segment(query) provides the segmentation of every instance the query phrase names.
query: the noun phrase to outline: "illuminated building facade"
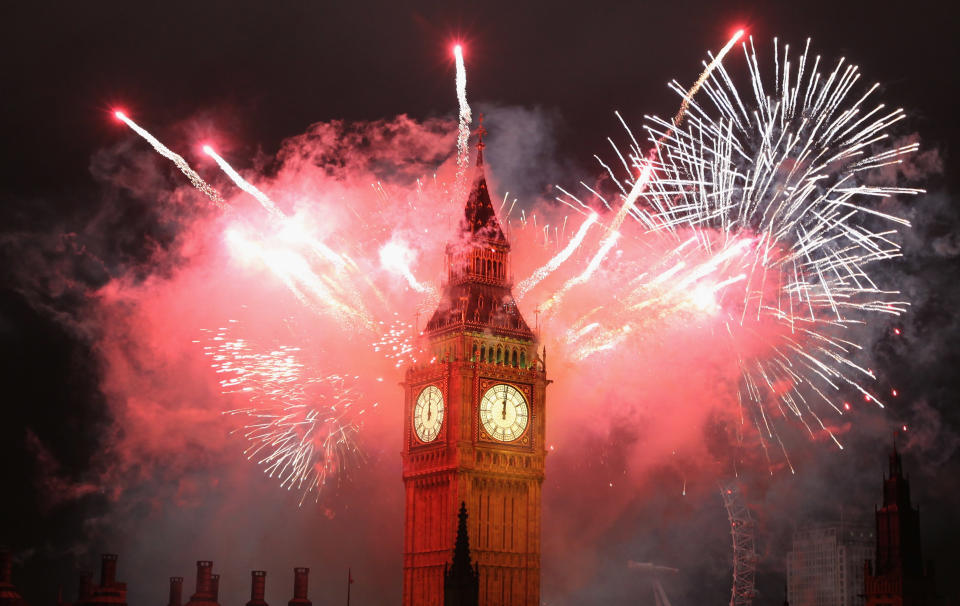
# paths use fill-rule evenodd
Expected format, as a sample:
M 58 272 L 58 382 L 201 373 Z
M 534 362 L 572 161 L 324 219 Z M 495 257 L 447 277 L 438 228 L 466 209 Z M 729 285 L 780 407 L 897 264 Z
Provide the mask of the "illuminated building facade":
M 874 531 L 867 525 L 838 523 L 803 527 L 794 532 L 791 549 L 787 557 L 787 587 L 788 601 L 791 606 L 864 606 L 863 589 L 864 562 L 873 556 Z

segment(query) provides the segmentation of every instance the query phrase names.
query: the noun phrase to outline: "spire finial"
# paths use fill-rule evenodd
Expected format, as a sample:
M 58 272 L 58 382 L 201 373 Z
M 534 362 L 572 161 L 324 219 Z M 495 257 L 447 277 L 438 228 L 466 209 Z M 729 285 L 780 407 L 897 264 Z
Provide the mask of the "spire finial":
M 478 149 L 476 166 L 483 166 L 483 149 L 485 148 L 485 144 L 483 140 L 483 137 L 487 132 L 483 125 L 483 115 L 481 112 L 478 116 L 478 128 L 473 132 L 478 136 L 477 149 Z

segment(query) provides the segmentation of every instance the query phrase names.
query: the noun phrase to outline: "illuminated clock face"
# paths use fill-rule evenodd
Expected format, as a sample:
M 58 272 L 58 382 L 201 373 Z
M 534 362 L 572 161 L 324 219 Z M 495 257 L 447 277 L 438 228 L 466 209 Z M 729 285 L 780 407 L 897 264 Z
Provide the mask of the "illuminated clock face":
M 480 403 L 479 411 L 480 419 L 486 431 L 492 438 L 504 442 L 509 442 L 519 439 L 526 429 L 529 417 L 529 413 L 527 403 L 523 395 L 514 387 L 503 383 L 492 387 L 485 392 Z
M 419 439 L 424 442 L 430 442 L 436 439 L 441 429 L 444 412 L 444 405 L 442 392 L 438 387 L 431 385 L 422 390 L 417 398 L 414 410 L 413 421 L 416 434 Z

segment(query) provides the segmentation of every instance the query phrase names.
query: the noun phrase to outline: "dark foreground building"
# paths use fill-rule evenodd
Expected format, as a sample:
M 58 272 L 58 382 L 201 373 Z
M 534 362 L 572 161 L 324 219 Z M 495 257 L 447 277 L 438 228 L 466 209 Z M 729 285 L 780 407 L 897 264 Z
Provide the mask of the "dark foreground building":
M 100 583 L 94 585 L 92 573 L 86 572 L 80 574 L 76 602 L 64 601 L 61 593 L 56 606 L 127 606 L 127 584 L 116 580 L 117 564 L 118 557 L 113 554 L 103 554 Z M 182 600 L 183 592 L 183 577 L 170 577 L 170 586 L 168 606 L 219 606 L 219 575 L 213 573 L 213 565 L 211 561 L 202 560 L 197 562 L 196 588 L 185 605 Z M 0 550 L 0 606 L 29 606 L 28 602 L 19 594 L 12 581 L 12 556 L 10 552 Z M 299 567 L 294 569 L 293 597 L 286 606 L 313 606 L 308 597 L 308 568 Z M 245 606 L 268 606 L 265 597 L 266 571 L 254 570 L 251 574 L 251 598 Z
M 0 606 L 27 606 L 27 602 L 21 596 L 14 585 L 12 579 L 12 554 L 8 551 L 0 550 Z
M 883 506 L 876 511 L 876 550 L 874 564 L 866 563 L 864 579 L 866 606 L 931 606 L 935 603 L 934 576 L 931 562 L 924 565 L 922 557 L 919 512 L 911 503 L 908 478 L 903 475 L 901 456 L 894 445 L 889 461 L 889 475 L 884 481 L 884 495 Z

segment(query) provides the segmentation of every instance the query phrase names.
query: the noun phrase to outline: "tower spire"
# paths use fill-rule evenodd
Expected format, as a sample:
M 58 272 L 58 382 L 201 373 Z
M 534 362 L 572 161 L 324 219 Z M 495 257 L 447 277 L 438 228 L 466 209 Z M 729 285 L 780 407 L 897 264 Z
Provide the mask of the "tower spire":
M 446 570 L 444 589 L 444 606 L 477 606 L 479 599 L 479 573 L 476 567 L 471 565 L 471 560 L 467 527 L 467 514 L 465 502 L 461 502 L 461 506 L 458 516 L 459 520 L 452 563 Z

